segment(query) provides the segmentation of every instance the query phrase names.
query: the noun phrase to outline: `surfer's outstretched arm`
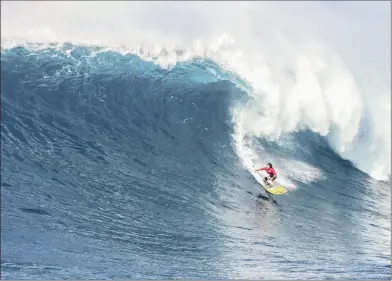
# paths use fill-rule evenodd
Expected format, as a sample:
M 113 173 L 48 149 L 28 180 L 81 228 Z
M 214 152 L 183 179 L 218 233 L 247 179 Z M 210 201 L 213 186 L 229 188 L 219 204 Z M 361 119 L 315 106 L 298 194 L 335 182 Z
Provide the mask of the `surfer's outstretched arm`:
M 267 167 L 262 167 L 264 168 L 259 168 L 254 171 L 261 171 L 266 170 L 269 168 Z

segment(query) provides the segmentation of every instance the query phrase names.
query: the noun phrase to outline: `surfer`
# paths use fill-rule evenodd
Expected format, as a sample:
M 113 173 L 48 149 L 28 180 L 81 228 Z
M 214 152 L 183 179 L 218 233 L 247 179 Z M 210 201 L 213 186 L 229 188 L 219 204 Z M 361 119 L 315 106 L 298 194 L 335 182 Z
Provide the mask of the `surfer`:
M 256 173 L 258 171 L 266 171 L 269 176 L 269 179 L 268 177 L 264 177 L 264 181 L 267 185 L 268 184 L 268 180 L 272 180 L 271 181 L 273 184 L 276 178 L 277 178 L 277 174 L 273 167 L 271 163 L 267 163 L 267 166 L 263 167 L 264 168 L 255 169 Z

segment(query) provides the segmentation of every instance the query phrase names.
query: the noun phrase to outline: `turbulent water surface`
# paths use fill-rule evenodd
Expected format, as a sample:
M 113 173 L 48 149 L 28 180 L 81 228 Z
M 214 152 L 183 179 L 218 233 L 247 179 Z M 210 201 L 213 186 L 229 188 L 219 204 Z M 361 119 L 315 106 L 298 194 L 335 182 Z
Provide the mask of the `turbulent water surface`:
M 245 134 L 239 119 L 241 109 L 252 101 L 246 91 L 246 84 L 210 60 L 195 59 L 164 69 L 135 55 L 66 44 L 41 48 L 16 47 L 3 49 L 1 59 L 2 93 L 1 120 L 2 161 L 1 169 L 2 237 L 1 263 L 3 279 L 114 278 L 209 278 L 315 278 L 390 279 L 390 190 L 388 183 L 374 180 L 335 152 L 327 138 L 308 129 L 283 134 L 276 140 Z M 286 195 L 267 198 L 251 169 L 252 165 L 263 165 L 268 161 L 274 163 L 281 180 L 290 190 Z

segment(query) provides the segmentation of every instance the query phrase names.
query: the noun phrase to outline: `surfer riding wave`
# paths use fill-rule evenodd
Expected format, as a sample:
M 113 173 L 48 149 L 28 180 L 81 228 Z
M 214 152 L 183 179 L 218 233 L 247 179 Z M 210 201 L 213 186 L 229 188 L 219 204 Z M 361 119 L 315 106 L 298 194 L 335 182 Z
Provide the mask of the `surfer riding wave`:
M 271 163 L 267 163 L 266 167 L 255 169 L 255 172 L 259 171 L 263 171 L 263 170 L 267 172 L 268 176 L 269 177 L 264 177 L 264 182 L 269 185 L 270 185 L 269 180 L 271 181 L 271 186 L 274 182 L 275 184 L 275 179 L 277 178 L 277 174 Z

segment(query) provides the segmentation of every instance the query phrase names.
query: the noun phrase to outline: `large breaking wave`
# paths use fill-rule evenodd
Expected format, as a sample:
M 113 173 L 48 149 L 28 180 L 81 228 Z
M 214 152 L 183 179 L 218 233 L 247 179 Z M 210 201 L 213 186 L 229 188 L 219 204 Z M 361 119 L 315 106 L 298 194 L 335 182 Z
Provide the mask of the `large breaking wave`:
M 151 31 L 160 17 L 142 26 L 138 15 L 149 8 L 140 4 L 117 4 L 112 7 L 100 2 L 91 11 L 101 24 L 100 32 L 88 24 L 91 19 L 78 17 L 76 11 L 90 10 L 92 4 L 83 3 L 51 4 L 39 4 L 45 10 L 51 5 L 53 15 L 46 13 L 29 22 L 30 28 L 24 28 L 23 15 L 30 4 L 2 4 L 2 8 L 18 11 L 20 22 L 2 11 L 1 91 L 2 95 L 2 277 L 7 278 L 256 278 L 384 278 L 389 276 L 390 214 L 390 191 L 387 184 L 378 180 L 390 180 L 390 85 L 386 72 L 371 73 L 370 69 L 360 69 L 357 61 L 342 55 L 344 49 L 319 42 L 317 36 L 311 40 L 286 36 L 278 19 L 268 17 L 268 12 L 281 11 L 278 4 L 223 4 L 227 9 L 220 20 L 199 7 L 215 8 L 215 4 L 192 4 L 195 14 L 180 4 L 184 11 L 180 16 L 196 22 L 200 13 L 205 13 L 208 28 L 198 25 L 185 28 L 190 34 L 171 34 L 163 24 L 160 31 Z M 259 178 L 252 169 L 271 161 L 277 169 L 279 182 L 291 190 L 277 199 L 277 206 L 265 197 L 255 197 L 260 191 Z M 266 25 L 255 25 L 250 8 L 261 13 L 278 28 L 272 33 Z M 316 14 L 317 18 L 327 16 L 314 4 L 307 4 Z M 72 15 L 76 20 L 65 25 L 62 20 Z M 128 24 L 127 12 L 133 14 L 133 25 Z M 231 25 L 231 17 L 237 19 L 238 27 Z M 377 63 L 369 68 L 383 70 Z
M 2 46 L 7 47 L 32 42 L 71 42 L 75 44 L 90 44 L 103 46 L 107 49 L 136 55 L 146 60 L 152 61 L 167 69 L 178 63 L 200 58 L 211 60 L 220 66 L 230 77 L 225 79 L 233 81 L 234 75 L 241 78 L 247 94 L 251 99 L 247 105 L 236 111 L 236 121 L 243 130 L 243 134 L 252 137 L 265 137 L 276 139 L 284 133 L 307 129 L 325 136 L 334 150 L 343 158 L 351 161 L 364 172 L 379 180 L 388 180 L 391 168 L 390 151 L 391 134 L 390 129 L 390 78 L 388 30 L 382 29 L 390 16 L 380 4 L 323 4 L 246 3 L 238 4 L 233 3 L 175 4 L 161 4 L 121 3 L 116 5 L 104 3 L 81 3 L 56 4 L 50 3 L 29 4 L 7 3 L 2 4 L 8 13 L 2 12 Z M 188 28 L 173 24 L 169 14 L 174 8 L 182 12 L 177 16 L 187 18 Z M 378 13 L 377 21 L 363 20 L 362 11 L 369 13 L 374 11 Z M 51 13 L 39 13 L 28 21 L 30 10 L 35 7 L 39 11 L 50 9 Z M 213 11 L 218 8 L 226 10 L 221 15 L 221 20 L 216 19 Z M 91 18 L 81 17 L 77 12 L 89 11 Z M 303 11 L 307 11 L 308 21 L 301 19 Z M 144 13 L 150 14 L 148 19 L 139 17 Z M 292 19 L 288 30 L 286 19 Z M 324 34 L 310 27 L 317 26 Z M 330 25 L 330 18 L 334 19 L 334 25 Z M 201 15 L 206 22 L 198 21 Z M 17 13 L 20 17 L 13 17 L 12 13 Z M 340 31 L 343 36 L 335 38 Z

